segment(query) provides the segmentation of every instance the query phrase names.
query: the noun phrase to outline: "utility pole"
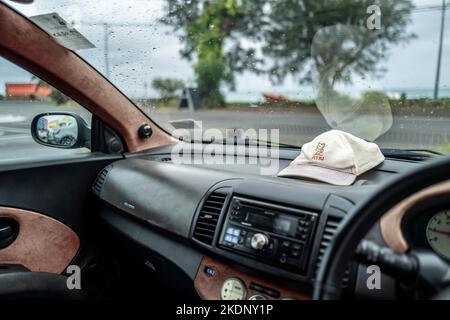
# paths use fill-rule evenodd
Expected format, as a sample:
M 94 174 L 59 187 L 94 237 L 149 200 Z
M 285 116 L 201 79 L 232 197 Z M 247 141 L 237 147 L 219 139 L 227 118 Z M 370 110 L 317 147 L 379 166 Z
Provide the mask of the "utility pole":
M 437 66 L 435 83 L 434 92 L 434 100 L 438 100 L 439 90 L 440 73 L 441 65 L 442 54 L 443 44 L 445 19 L 446 9 L 446 0 L 442 0 L 441 21 L 440 36 L 438 54 Z
M 109 38 L 109 27 L 107 23 L 104 23 L 104 50 L 105 68 L 105 74 L 106 78 L 110 79 L 109 60 L 109 42 L 108 44 Z
M 148 84 L 147 82 L 144 82 L 144 99 L 147 99 L 148 98 L 147 94 Z

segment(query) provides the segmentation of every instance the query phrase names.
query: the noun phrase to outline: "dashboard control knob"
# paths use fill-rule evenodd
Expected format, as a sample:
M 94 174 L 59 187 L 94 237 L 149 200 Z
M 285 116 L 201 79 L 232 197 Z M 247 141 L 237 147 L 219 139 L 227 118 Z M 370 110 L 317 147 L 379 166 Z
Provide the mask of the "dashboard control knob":
M 269 239 L 267 235 L 260 233 L 256 233 L 252 236 L 251 241 L 251 247 L 255 250 L 262 250 L 266 248 L 269 244 Z

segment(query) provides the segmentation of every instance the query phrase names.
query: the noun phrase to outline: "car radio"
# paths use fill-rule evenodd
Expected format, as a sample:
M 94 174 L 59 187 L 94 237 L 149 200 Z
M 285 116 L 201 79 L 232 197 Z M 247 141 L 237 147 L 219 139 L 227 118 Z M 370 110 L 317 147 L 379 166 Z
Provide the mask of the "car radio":
M 255 257 L 266 262 L 302 273 L 306 272 L 311 243 L 318 215 L 311 212 L 269 204 L 239 197 L 233 197 L 229 208 L 219 240 L 219 247 L 238 253 Z

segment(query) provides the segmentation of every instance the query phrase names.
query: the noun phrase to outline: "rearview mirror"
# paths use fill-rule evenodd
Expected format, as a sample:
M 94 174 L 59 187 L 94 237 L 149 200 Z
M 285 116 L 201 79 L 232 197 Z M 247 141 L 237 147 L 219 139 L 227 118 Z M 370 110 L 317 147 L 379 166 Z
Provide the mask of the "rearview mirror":
M 33 138 L 37 143 L 58 148 L 75 148 L 90 147 L 90 130 L 85 121 L 78 114 L 68 113 L 46 113 L 37 115 L 33 120 L 31 126 L 31 133 Z

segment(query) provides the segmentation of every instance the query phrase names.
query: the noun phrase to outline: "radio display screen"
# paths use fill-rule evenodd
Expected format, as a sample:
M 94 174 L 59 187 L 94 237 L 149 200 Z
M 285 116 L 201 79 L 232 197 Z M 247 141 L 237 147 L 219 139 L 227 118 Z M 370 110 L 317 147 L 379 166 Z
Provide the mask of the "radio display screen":
M 250 224 L 254 227 L 257 227 L 265 230 L 272 231 L 277 233 L 290 234 L 292 229 L 293 224 L 297 221 L 291 218 L 274 213 L 273 212 L 258 208 L 246 206 L 243 206 L 242 211 L 246 212 L 245 216 L 244 221 Z

